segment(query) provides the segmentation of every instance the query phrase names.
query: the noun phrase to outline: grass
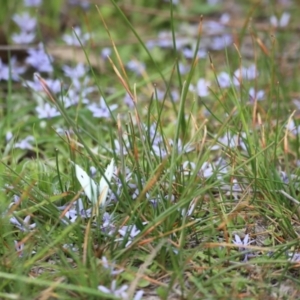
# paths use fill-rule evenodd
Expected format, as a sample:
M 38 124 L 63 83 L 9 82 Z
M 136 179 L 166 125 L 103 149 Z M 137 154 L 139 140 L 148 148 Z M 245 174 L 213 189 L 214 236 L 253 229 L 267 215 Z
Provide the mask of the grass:
M 185 14 L 176 6 L 139 0 L 137 5 L 127 5 L 113 1 L 86 11 L 76 7 L 69 10 L 71 21 L 76 17 L 86 32 L 94 32 L 93 42 L 85 45 L 80 41 L 87 65 L 94 54 L 105 45 L 114 49 L 108 59 L 99 59 L 99 67 L 90 63 L 90 86 L 96 87 L 89 100 L 96 102 L 102 94 L 107 105 L 119 104 L 117 109 L 111 109 L 109 118 L 95 118 L 82 101 L 68 108 L 63 105 L 69 91 L 53 93 L 46 81 L 47 74 L 35 75 L 44 90 L 36 93 L 20 82 L 2 81 L 0 126 L 2 141 L 0 208 L 0 299 L 134 299 L 143 290 L 142 299 L 293 299 L 299 298 L 299 210 L 298 193 L 299 137 L 294 128 L 297 124 L 297 113 L 291 100 L 298 97 L 299 81 L 296 56 L 292 64 L 284 55 L 295 37 L 292 21 L 287 27 L 276 29 L 268 24 L 269 10 L 262 5 L 240 7 L 244 14 L 228 23 L 229 30 L 235 34 L 235 46 L 231 45 L 220 51 L 211 51 L 206 58 L 198 58 L 195 50 L 191 59 L 184 58 L 179 49 L 178 33 L 182 19 L 186 26 L 193 25 L 185 20 L 195 19 L 192 8 Z M 93 165 L 96 169 L 95 182 L 99 182 L 112 158 L 115 162 L 115 174 L 108 184 L 110 190 L 108 198 L 100 206 L 90 203 L 77 178 L 73 162 L 86 171 Z M 39 11 L 45 18 L 40 18 L 39 33 L 47 48 L 45 28 L 52 29 L 58 45 L 62 43 L 57 20 L 60 10 L 59 0 L 43 4 Z M 222 6 L 210 6 L 203 3 L 204 17 L 197 22 L 192 39 L 196 49 L 207 36 L 204 25 L 207 18 L 222 11 Z M 146 43 L 164 29 L 170 30 L 171 49 L 149 48 Z M 60 111 L 60 117 L 38 119 L 35 109 L 37 101 L 45 101 Z M 254 65 L 257 73 L 252 80 L 243 79 L 239 85 L 234 84 L 233 71 Z M 189 88 L 202 77 L 210 82 L 207 96 L 199 96 Z M 56 58 L 53 64 L 55 77 L 68 84 L 73 80 L 64 76 L 61 67 L 67 63 Z M 148 68 L 135 73 L 125 67 L 130 59 L 144 62 Z M 14 146 L 27 136 L 33 136 L 32 149 L 20 149 Z M 218 75 L 222 70 L 232 75 L 228 88 L 222 88 Z M 265 91 L 264 101 L 249 98 L 249 87 Z M 109 292 L 104 289 L 115 285 L 127 292 Z M 254 55 L 248 55 L 243 47 L 249 40 Z M 180 72 L 180 61 L 189 68 L 186 74 Z M 190 6 L 201 11 L 201 4 L 187 1 Z M 283 8 L 273 4 L 272 8 L 279 16 Z M 122 99 L 126 93 L 131 96 L 127 107 Z M 34 70 L 29 70 L 21 80 L 33 75 Z M 171 92 L 174 88 L 179 92 L 178 101 Z M 166 22 L 158 13 L 171 15 Z M 8 131 L 13 134 L 13 139 L 5 139 Z M 121 44 L 125 37 L 134 42 Z M 140 16 L 141 7 L 145 12 L 145 19 Z M 237 31 L 236 23 L 241 25 Z

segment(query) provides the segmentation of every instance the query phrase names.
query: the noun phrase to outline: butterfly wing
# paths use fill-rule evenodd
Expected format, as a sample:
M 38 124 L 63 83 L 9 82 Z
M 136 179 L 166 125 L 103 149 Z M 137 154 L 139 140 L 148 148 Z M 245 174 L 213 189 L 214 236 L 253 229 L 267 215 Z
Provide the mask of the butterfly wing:
M 109 183 L 111 180 L 113 175 L 114 167 L 114 159 L 112 159 L 110 163 L 106 169 L 103 177 L 101 178 L 99 186 L 99 205 L 104 205 L 107 197 L 107 194 L 109 190 Z
M 88 175 L 81 167 L 74 163 L 75 167 L 76 176 L 84 191 L 88 199 L 94 204 L 98 203 L 97 202 L 98 192 L 98 188 L 93 179 L 88 176 Z

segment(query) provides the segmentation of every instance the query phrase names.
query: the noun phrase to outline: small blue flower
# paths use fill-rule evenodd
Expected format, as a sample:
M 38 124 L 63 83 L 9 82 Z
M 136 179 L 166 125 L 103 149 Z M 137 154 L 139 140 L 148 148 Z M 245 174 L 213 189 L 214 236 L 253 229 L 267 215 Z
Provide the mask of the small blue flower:
M 42 0 L 24 0 L 24 5 L 27 7 L 38 7 L 42 4 Z
M 23 150 L 27 149 L 29 150 L 33 149 L 33 145 L 32 147 L 31 142 L 35 141 L 33 136 L 27 136 L 27 137 L 14 145 L 14 148 L 18 148 Z
M 82 33 L 81 28 L 77 27 L 76 26 L 73 30 L 72 34 L 64 34 L 62 38 L 64 42 L 68 45 L 72 46 L 76 46 L 80 47 L 82 43 L 83 46 L 84 45 L 88 42 L 91 37 L 92 36 L 88 33 Z
M 53 71 L 52 62 L 53 61 L 52 57 L 47 54 L 44 50 L 43 44 L 39 44 L 39 47 L 36 49 L 29 49 L 28 52 L 29 56 L 26 58 L 26 62 L 36 69 L 39 72 L 51 72 Z
M 77 79 L 81 78 L 85 75 L 88 70 L 87 69 L 84 65 L 85 64 L 80 63 L 75 66 L 76 67 L 71 67 L 67 65 L 64 65 L 62 68 L 62 69 L 64 72 L 65 76 L 66 76 L 72 79 L 76 78 Z
M 115 296 L 121 300 L 129 300 L 129 296 L 127 292 L 128 288 L 129 288 L 128 285 L 123 285 L 119 288 L 117 288 L 117 285 L 116 280 L 113 280 L 110 288 L 104 287 L 106 286 L 100 285 L 98 286 L 98 290 L 104 293 Z M 134 300 L 141 300 L 144 292 L 141 289 L 139 292 L 138 290 L 133 299 Z
M 38 114 L 38 118 L 41 119 L 50 119 L 52 118 L 60 115 L 60 113 L 57 109 L 56 107 L 52 106 L 48 103 L 46 103 L 43 105 L 37 106 L 36 109 L 35 109 Z
M 36 224 L 34 223 L 30 224 L 30 221 L 31 217 L 30 215 L 26 216 L 22 222 L 21 222 L 15 217 L 11 217 L 10 219 L 10 223 L 14 225 L 19 229 L 22 231 L 26 232 L 32 230 L 30 229 L 34 229 L 36 226 Z
M 87 108 L 92 112 L 94 117 L 99 118 L 110 118 L 111 116 L 111 112 L 117 108 L 119 106 L 116 104 L 114 104 L 110 106 L 107 106 L 103 97 L 101 97 L 99 103 L 94 103 L 87 105 Z
M 136 60 L 133 60 L 129 61 L 126 65 L 127 68 L 132 71 L 138 75 L 140 75 L 144 73 L 146 68 L 145 69 L 145 64 Z
M 22 31 L 24 31 L 31 32 L 35 30 L 37 24 L 37 20 L 29 15 L 28 12 L 25 12 L 19 15 L 14 15 L 12 19 L 19 27 Z
M 26 70 L 26 66 L 19 66 L 17 62 L 16 57 L 13 56 L 10 61 L 10 64 L 8 65 L 2 62 L 1 57 L 0 60 L 0 82 L 1 80 L 5 80 L 7 81 L 10 79 L 17 81 L 19 81 L 19 75 L 24 73 Z
M 123 272 L 124 270 L 125 269 L 120 269 L 116 270 L 114 269 L 115 265 L 115 263 L 109 263 L 106 257 L 104 255 L 102 258 L 102 263 L 103 267 L 109 271 L 111 276 L 114 276 L 119 274 Z
M 246 247 L 255 241 L 253 239 L 251 242 L 249 235 L 250 234 L 246 234 L 243 240 L 241 240 L 240 236 L 236 234 L 234 235 L 236 237 L 234 238 L 233 243 L 238 246 L 239 251 L 244 251 L 246 250 L 245 245 Z M 250 255 L 246 253 L 244 259 L 244 261 L 247 261 L 248 259 L 248 255 Z
M 31 32 L 21 31 L 20 33 L 16 33 L 11 36 L 13 42 L 17 44 L 29 44 L 33 42 L 35 38 L 35 33 Z
M 220 72 L 222 73 L 218 74 L 217 79 L 218 83 L 221 88 L 227 88 L 231 86 L 231 78 L 229 74 L 225 72 Z

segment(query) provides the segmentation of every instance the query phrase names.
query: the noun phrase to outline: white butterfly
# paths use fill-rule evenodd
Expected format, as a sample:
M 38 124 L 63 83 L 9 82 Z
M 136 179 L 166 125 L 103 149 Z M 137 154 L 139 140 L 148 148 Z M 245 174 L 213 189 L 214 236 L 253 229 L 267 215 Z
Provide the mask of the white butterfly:
M 109 183 L 111 180 L 113 174 L 114 168 L 114 160 L 112 159 L 110 163 L 106 169 L 104 173 L 105 176 L 102 177 L 98 186 L 93 179 L 89 177 L 89 176 L 81 167 L 74 163 L 75 167 L 76 176 L 84 191 L 87 197 L 92 203 L 95 209 L 96 208 L 97 208 L 104 205 L 107 197 L 107 194 L 109 190 Z
M 276 27 L 280 27 L 282 28 L 287 26 L 289 22 L 290 18 L 290 14 L 286 12 L 285 12 L 280 16 L 282 17 L 278 18 L 275 16 L 274 15 L 270 17 L 270 22 L 272 26 L 278 28 Z

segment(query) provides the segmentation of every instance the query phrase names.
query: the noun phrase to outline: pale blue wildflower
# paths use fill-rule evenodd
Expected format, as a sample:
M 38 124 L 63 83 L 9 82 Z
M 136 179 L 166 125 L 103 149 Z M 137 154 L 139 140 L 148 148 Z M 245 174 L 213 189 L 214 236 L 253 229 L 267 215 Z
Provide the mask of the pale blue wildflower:
M 42 4 L 42 0 L 24 0 L 24 5 L 27 7 L 38 7 Z
M 98 286 L 98 290 L 106 294 L 108 294 L 116 297 L 121 300 L 130 300 L 127 291 L 129 287 L 128 285 L 123 285 L 119 288 L 117 288 L 117 285 L 116 280 L 113 280 L 110 288 L 104 287 L 106 286 L 100 285 Z M 132 300 L 141 300 L 143 295 L 143 291 L 141 290 L 137 292 Z
M 178 153 L 188 153 L 194 150 L 196 148 L 190 143 L 183 144 L 181 139 L 178 139 L 177 144 L 177 145 L 174 144 L 174 140 L 170 139 L 169 140 L 169 145 L 173 148 L 175 145 L 177 148 Z
M 111 48 L 107 47 L 103 48 L 101 52 L 101 57 L 104 59 L 108 59 L 106 58 L 110 56 L 112 52 Z
M 91 38 L 91 34 L 87 33 L 82 33 L 82 31 L 80 27 L 75 27 L 73 30 L 72 34 L 64 34 L 62 38 L 64 42 L 68 45 L 80 47 L 82 43 L 82 45 L 86 45 L 90 38 Z
M 243 240 L 241 240 L 240 236 L 236 234 L 235 233 L 233 243 L 238 246 L 239 251 L 244 251 L 246 250 L 245 246 L 247 246 L 254 242 L 254 240 L 251 241 L 249 235 L 250 234 L 246 234 Z M 246 252 L 244 259 L 244 261 L 247 261 L 248 259 L 248 255 Z
M 227 13 L 223 13 L 220 18 L 219 21 L 220 23 L 224 25 L 228 23 L 230 20 L 230 15 Z
M 209 48 L 216 51 L 221 50 L 225 48 L 230 46 L 233 42 L 233 38 L 232 37 L 230 34 L 222 34 L 224 35 L 213 37 L 212 39 Z
M 52 79 L 48 78 L 49 79 L 44 79 L 48 88 L 55 94 L 57 94 L 61 92 L 62 88 L 62 84 L 60 80 L 56 79 Z M 25 81 L 25 85 L 37 92 L 41 92 L 44 91 L 43 87 L 37 77 L 38 76 L 34 76 L 33 79 L 33 81 Z
M 291 132 L 292 134 L 296 136 L 297 135 L 299 134 L 300 130 L 300 125 L 296 125 L 295 121 L 292 119 L 290 120 L 289 121 L 286 126 L 287 130 Z
M 203 31 L 207 32 L 212 35 L 215 35 L 224 33 L 225 28 L 224 25 L 217 21 L 209 20 L 203 22 Z
M 97 173 L 97 169 L 93 166 L 92 165 L 89 169 L 89 172 L 91 177 L 95 177 L 96 173 Z
M 45 103 L 45 104 L 37 106 L 35 110 L 36 110 L 39 119 L 50 119 L 52 118 L 60 115 L 60 113 L 57 109 L 56 107 L 52 106 L 48 103 Z
M 86 74 L 88 70 L 87 67 L 83 66 L 85 65 L 81 63 L 78 63 L 75 67 L 71 67 L 67 65 L 64 65 L 62 68 L 62 69 L 64 72 L 65 76 L 66 76 L 72 79 L 76 78 L 77 79 L 81 78 Z
M 178 5 L 180 1 L 181 0 L 164 0 L 164 2 L 170 2 L 171 4 L 171 1 L 173 5 Z
M 125 270 L 123 269 L 115 270 L 115 263 L 113 262 L 114 263 L 109 263 L 106 257 L 104 256 L 102 256 L 102 266 L 109 271 L 110 275 L 113 276 L 117 275 L 123 272 Z
M 102 225 L 100 227 L 102 231 L 109 235 L 115 234 L 116 228 L 113 222 L 113 218 L 112 214 L 106 213 L 108 212 L 104 212 L 102 219 Z M 114 195 L 113 193 L 112 195 Z
M 101 97 L 99 103 L 94 103 L 87 105 L 87 108 L 92 112 L 94 117 L 99 118 L 110 118 L 111 114 L 111 112 L 117 108 L 119 106 L 116 104 L 114 104 L 110 106 L 107 106 L 103 97 Z
M 26 62 L 29 64 L 39 72 L 52 72 L 53 70 L 52 64 L 53 58 L 46 53 L 42 44 L 39 44 L 39 47 L 36 49 L 29 49 L 28 52 L 29 56 L 26 58 Z
M 222 72 L 218 74 L 217 79 L 218 83 L 221 88 L 227 88 L 231 86 L 231 78 L 229 74 L 225 72 Z
M 36 19 L 31 17 L 28 12 L 24 12 L 24 13 L 17 15 L 19 14 L 14 15 L 12 18 L 14 22 L 18 25 L 21 30 L 24 31 L 31 32 L 35 30 L 37 23 Z
M 13 136 L 12 132 L 8 131 L 6 134 L 6 138 L 5 136 L 6 142 L 7 142 L 11 141 L 13 137 Z
M 26 138 L 18 142 L 14 145 L 14 148 L 18 148 L 23 150 L 27 149 L 29 150 L 33 149 L 33 145 L 32 147 L 31 142 L 35 141 L 33 136 L 27 136 Z
M 193 59 L 195 51 L 196 50 L 186 47 L 181 50 L 183 55 L 184 55 L 185 58 L 189 59 Z M 205 58 L 207 55 L 207 50 L 203 48 L 199 48 L 197 51 L 196 57 L 199 58 Z
M 264 99 L 265 93 L 263 90 L 255 90 L 255 88 L 251 87 L 249 90 L 249 101 L 252 102 L 256 101 L 260 101 Z
M 186 74 L 190 71 L 190 67 L 188 65 L 184 64 L 181 62 L 179 62 L 179 73 L 182 75 Z
M 291 262 L 296 263 L 300 263 L 300 253 L 294 253 L 290 252 L 292 253 L 288 253 L 288 260 Z
M 128 226 L 124 226 L 120 229 L 118 231 L 122 238 L 118 239 L 118 241 L 122 241 L 125 237 L 126 238 L 128 239 L 126 244 L 125 247 L 128 247 L 132 242 L 137 235 L 141 232 L 136 226 L 137 225 L 130 225 Z
M 127 68 L 132 71 L 138 75 L 140 75 L 144 73 L 146 68 L 145 69 L 145 64 L 136 60 L 133 60 L 129 61 L 126 65 Z
M 130 95 L 127 93 L 126 93 L 123 100 L 126 105 L 130 108 L 134 108 L 135 107 L 134 102 Z
M 252 65 L 247 68 L 248 67 L 242 67 L 238 69 L 234 72 L 233 79 L 233 81 L 234 85 L 239 86 L 241 83 L 243 79 L 248 80 L 253 80 L 258 77 L 259 73 L 255 65 Z
M 98 286 L 98 290 L 102 292 L 107 294 L 112 295 L 119 298 L 123 300 L 123 299 L 127 299 L 127 294 L 126 292 L 128 288 L 128 285 L 124 285 L 119 288 L 117 288 L 116 280 L 113 280 L 111 284 L 111 285 L 110 289 L 104 286 L 100 285 Z
M 195 92 L 200 97 L 204 97 L 208 96 L 210 92 L 209 91 L 210 82 L 209 82 L 203 78 L 201 78 L 197 81 L 197 85 L 195 88 L 192 84 L 189 88 L 191 90 Z
M 26 67 L 24 66 L 19 66 L 17 61 L 16 57 L 13 56 L 10 61 L 10 64 L 8 65 L 2 62 L 1 57 L 0 60 L 0 81 L 3 80 L 7 81 L 11 79 L 15 81 L 19 81 L 19 75 L 24 73 L 26 71 Z
M 29 44 L 33 42 L 35 38 L 35 34 L 36 33 L 32 32 L 21 31 L 20 33 L 16 33 L 12 34 L 11 38 L 14 43 L 17 44 Z
M 27 232 L 36 227 L 36 224 L 34 223 L 30 224 L 30 222 L 31 216 L 29 215 L 25 217 L 23 221 L 20 222 L 17 218 L 13 216 L 13 217 L 10 218 L 10 223 L 14 225 L 19 229 L 22 231 Z
M 87 0 L 70 0 L 68 1 L 70 5 L 77 6 L 79 6 L 85 10 L 89 9 L 90 5 L 90 2 Z
M 127 155 L 128 153 L 127 149 L 131 146 L 130 145 L 128 141 L 124 141 L 122 145 L 121 146 L 119 140 L 115 139 L 114 142 L 114 147 L 115 153 L 117 153 L 119 155 Z
M 62 218 L 62 222 L 68 225 L 69 223 L 73 223 L 78 219 L 76 218 L 80 217 L 83 219 L 90 218 L 92 215 L 92 210 L 91 208 L 87 209 L 85 209 L 81 198 L 80 197 L 77 201 L 73 202 L 71 206 L 69 207 L 69 204 L 65 204 L 67 205 L 57 207 L 59 211 L 60 209 L 61 211 L 65 210 L 68 206 L 69 208 L 67 212 L 65 213 L 64 218 L 63 220 Z
M 207 4 L 212 6 L 217 5 L 222 1 L 220 0 L 207 0 Z

